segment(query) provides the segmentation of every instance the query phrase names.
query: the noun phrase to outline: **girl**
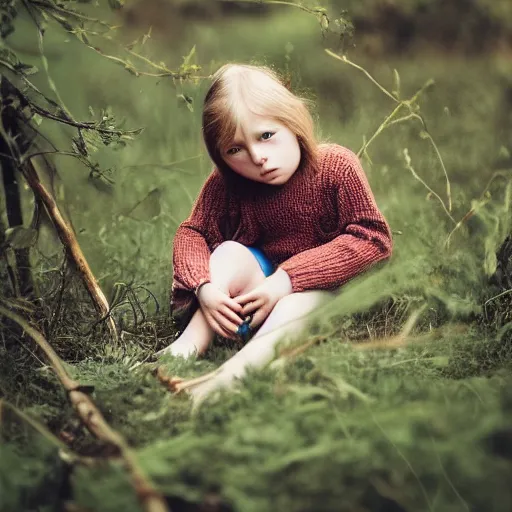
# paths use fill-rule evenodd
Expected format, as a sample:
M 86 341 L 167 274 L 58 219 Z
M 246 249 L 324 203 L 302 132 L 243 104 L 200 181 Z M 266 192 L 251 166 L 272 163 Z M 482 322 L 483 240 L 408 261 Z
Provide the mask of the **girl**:
M 203 187 L 188 219 L 179 226 L 174 240 L 172 302 L 173 312 L 188 324 L 176 341 L 156 356 L 168 353 L 185 357 L 203 354 L 216 334 L 233 339 L 243 339 L 255 333 L 251 340 L 233 357 L 221 366 L 212 378 L 191 389 L 194 398 L 202 398 L 212 390 L 228 384 L 245 373 L 248 366 L 259 367 L 268 363 L 274 355 L 276 343 L 286 335 L 297 331 L 304 326 L 305 316 L 317 307 L 331 291 L 391 254 L 392 243 L 389 227 L 378 208 L 358 159 L 352 152 L 336 144 L 320 145 L 315 141 L 312 119 L 304 101 L 290 92 L 272 71 L 264 67 L 228 64 L 217 71 L 205 99 L 203 114 L 203 138 L 215 167 Z

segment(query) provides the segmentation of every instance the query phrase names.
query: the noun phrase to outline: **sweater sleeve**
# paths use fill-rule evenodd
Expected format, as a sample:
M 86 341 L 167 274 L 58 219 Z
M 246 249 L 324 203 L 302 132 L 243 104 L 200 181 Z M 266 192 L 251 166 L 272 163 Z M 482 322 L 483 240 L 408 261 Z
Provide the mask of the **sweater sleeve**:
M 300 252 L 282 263 L 280 267 L 288 273 L 294 292 L 316 289 L 333 289 L 366 270 L 373 264 L 390 256 L 392 249 L 392 240 L 389 226 L 377 206 L 366 176 L 356 155 L 348 150 L 337 151 L 328 171 L 336 196 L 335 205 L 338 211 L 341 233 L 330 241 L 317 247 Z
M 173 287 L 192 291 L 202 284 L 210 280 L 209 262 L 211 251 L 223 241 L 221 225 L 226 213 L 226 195 L 224 181 L 218 170 L 214 170 L 207 179 L 194 204 L 190 215 L 178 228 L 174 238 L 173 247 L 173 274 L 174 280 Z

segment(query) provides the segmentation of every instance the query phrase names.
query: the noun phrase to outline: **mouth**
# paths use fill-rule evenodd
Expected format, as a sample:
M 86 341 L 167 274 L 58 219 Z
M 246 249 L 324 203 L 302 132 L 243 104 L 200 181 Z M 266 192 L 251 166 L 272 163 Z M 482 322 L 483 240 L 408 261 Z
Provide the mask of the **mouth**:
M 279 169 L 277 168 L 273 169 L 271 169 L 267 171 L 265 171 L 260 175 L 263 177 L 264 177 L 273 172 Z

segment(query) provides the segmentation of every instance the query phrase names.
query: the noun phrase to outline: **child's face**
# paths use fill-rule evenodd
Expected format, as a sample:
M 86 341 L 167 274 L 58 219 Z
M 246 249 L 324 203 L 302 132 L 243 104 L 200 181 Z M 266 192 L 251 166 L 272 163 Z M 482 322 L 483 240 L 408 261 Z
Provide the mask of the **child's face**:
M 301 154 L 299 143 L 294 133 L 284 125 L 276 121 L 272 117 L 262 116 L 247 112 L 236 131 L 232 145 L 222 149 L 223 159 L 233 171 L 248 179 L 271 185 L 283 185 L 291 178 L 297 169 L 300 162 Z

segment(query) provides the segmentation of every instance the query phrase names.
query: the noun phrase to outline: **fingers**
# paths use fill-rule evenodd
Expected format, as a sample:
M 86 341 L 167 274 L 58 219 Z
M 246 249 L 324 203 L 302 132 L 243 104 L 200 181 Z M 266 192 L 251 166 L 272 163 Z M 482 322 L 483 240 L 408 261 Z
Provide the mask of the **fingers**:
M 264 302 L 264 301 L 260 299 L 261 300 L 254 300 L 244 305 L 242 311 L 242 316 L 244 317 L 252 313 L 263 306 Z
M 241 313 L 242 311 L 242 305 L 238 303 L 238 301 L 229 297 L 227 294 L 223 303 L 224 304 L 232 311 L 236 313 Z
M 233 334 L 228 331 L 221 326 L 213 317 L 208 318 L 208 323 L 215 333 L 226 338 L 232 338 Z
M 265 307 L 261 307 L 256 311 L 250 324 L 251 327 L 254 328 L 258 327 L 265 321 L 268 316 L 270 312 L 270 310 L 269 309 Z
M 229 320 L 237 326 L 241 325 L 243 323 L 243 319 L 237 314 L 231 310 L 228 306 L 225 306 L 218 310 L 221 313 Z
M 233 299 L 238 305 L 242 305 L 255 300 L 258 298 L 257 292 L 256 294 L 254 289 L 252 291 L 243 295 L 241 295 Z
M 235 334 L 238 329 L 238 325 L 228 320 L 223 314 L 218 311 L 213 311 L 204 311 L 206 320 L 212 329 L 218 334 L 224 337 L 232 339 L 236 339 L 236 334 Z

